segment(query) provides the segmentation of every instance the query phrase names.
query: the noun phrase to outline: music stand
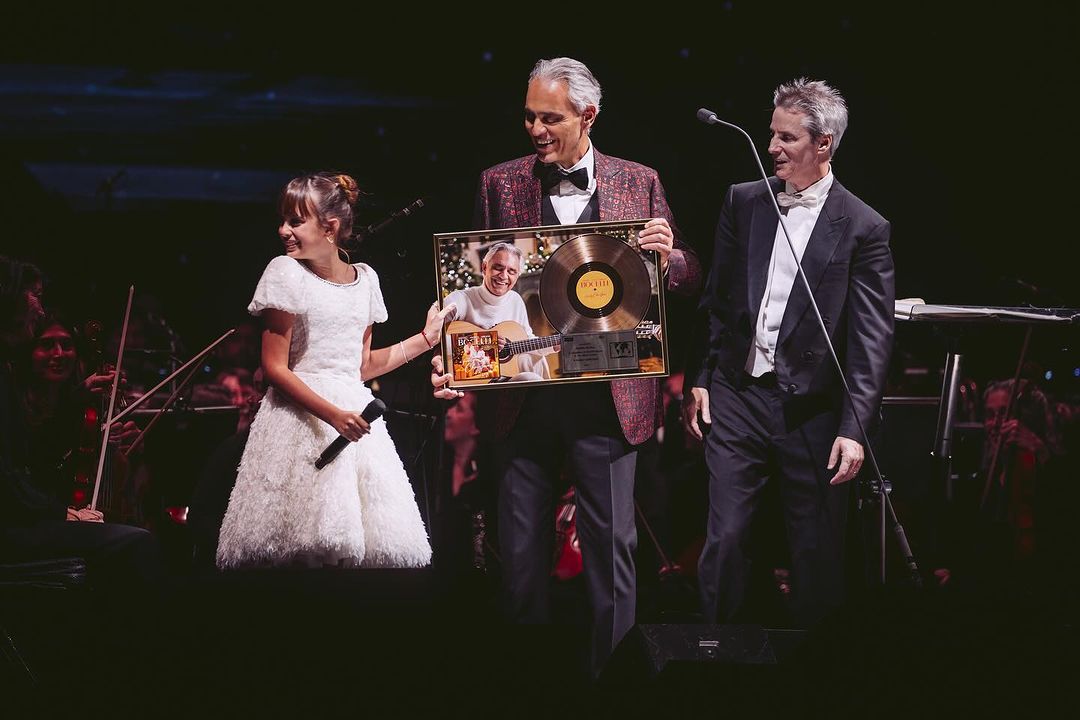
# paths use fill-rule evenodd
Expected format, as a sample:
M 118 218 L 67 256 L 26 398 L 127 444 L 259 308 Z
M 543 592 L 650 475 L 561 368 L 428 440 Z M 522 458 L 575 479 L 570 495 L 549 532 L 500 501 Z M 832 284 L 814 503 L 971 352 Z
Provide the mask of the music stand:
M 956 423 L 956 412 L 960 390 L 960 377 L 965 355 L 964 339 L 967 332 L 981 326 L 1005 325 L 1024 326 L 1026 330 L 1021 357 L 1025 354 L 1033 328 L 1038 325 L 1071 325 L 1080 321 L 1080 309 L 927 304 L 920 299 L 908 299 L 895 301 L 894 318 L 899 321 L 929 323 L 945 338 L 946 354 L 943 378 L 938 406 L 938 415 L 931 456 L 937 459 L 946 502 L 951 504 L 955 496 L 953 473 L 954 430 Z M 884 566 L 884 549 L 881 560 Z M 1021 371 L 1018 363 L 1017 374 Z
M 964 329 L 972 326 L 1002 324 L 1027 326 L 1028 336 L 1035 325 L 1076 324 L 1080 321 L 1080 308 L 1047 308 L 947 305 L 928 304 L 919 299 L 907 299 L 895 301 L 894 318 L 900 321 L 929 322 L 942 329 L 946 337 L 946 355 L 934 446 L 930 454 L 941 462 L 947 501 L 951 501 L 954 493 L 952 478 L 953 431 L 959 388 L 960 372 L 964 356 L 962 338 Z

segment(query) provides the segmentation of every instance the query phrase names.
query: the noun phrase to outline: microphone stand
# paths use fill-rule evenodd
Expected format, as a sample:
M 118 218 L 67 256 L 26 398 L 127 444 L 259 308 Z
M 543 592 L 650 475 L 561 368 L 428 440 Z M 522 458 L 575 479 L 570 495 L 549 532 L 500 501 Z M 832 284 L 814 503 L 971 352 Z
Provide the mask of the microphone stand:
M 892 522 L 892 527 L 909 573 L 909 578 L 916 588 L 922 588 L 922 579 L 917 563 L 889 495 L 889 488 L 881 471 L 865 428 L 857 412 L 847 379 L 821 314 L 813 292 L 791 238 L 783 216 L 751 137 L 741 127 L 719 119 L 714 113 L 703 108 L 697 112 L 698 119 L 707 124 L 718 124 L 737 131 L 746 138 L 767 189 L 767 194 L 776 212 L 783 233 L 796 265 L 798 277 L 806 291 L 812 309 L 841 383 L 844 394 L 852 408 L 854 418 L 863 442 L 865 453 L 873 472 L 869 488 L 871 493 L 881 500 L 881 553 L 879 573 L 879 582 L 883 586 L 885 582 L 885 556 L 884 529 L 887 519 Z

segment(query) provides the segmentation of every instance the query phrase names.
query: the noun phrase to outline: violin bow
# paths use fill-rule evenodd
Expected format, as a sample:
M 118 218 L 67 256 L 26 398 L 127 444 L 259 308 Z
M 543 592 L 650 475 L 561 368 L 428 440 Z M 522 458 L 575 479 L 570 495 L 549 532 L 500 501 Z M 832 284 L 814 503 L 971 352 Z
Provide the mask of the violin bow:
M 199 361 L 219 344 L 236 331 L 235 328 L 231 328 L 212 343 L 165 378 L 150 390 L 132 402 L 111 421 L 118 422 L 132 412 L 149 399 L 160 389 L 173 380 L 173 379 Z
M 186 367 L 192 366 L 187 376 L 180 382 L 147 424 L 128 448 L 122 453 L 126 458 L 141 445 L 146 435 L 150 430 L 172 405 L 181 393 L 195 376 L 200 368 L 195 363 L 202 359 L 222 341 L 234 332 L 236 328 L 233 328 L 195 356 L 187 363 L 163 381 L 158 387 L 162 386 L 174 377 Z
M 129 290 L 122 328 L 109 403 L 100 446 L 93 493 L 89 509 L 96 510 L 106 457 L 107 446 L 109 441 L 111 428 L 114 421 L 113 416 L 119 384 L 133 298 L 135 289 L 133 284 Z

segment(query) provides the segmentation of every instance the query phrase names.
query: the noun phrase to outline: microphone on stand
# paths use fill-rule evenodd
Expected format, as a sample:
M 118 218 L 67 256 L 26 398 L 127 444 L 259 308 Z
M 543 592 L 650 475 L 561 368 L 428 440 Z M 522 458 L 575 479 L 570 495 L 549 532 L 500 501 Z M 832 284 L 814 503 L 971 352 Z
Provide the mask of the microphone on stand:
M 705 108 L 699 108 L 696 114 L 699 120 L 708 124 L 720 124 L 720 121 L 715 113 Z
M 426 199 L 422 197 L 416 200 L 406 207 L 394 212 L 388 217 L 376 224 L 370 225 L 362 229 L 360 235 L 366 238 L 376 235 L 384 231 L 395 222 L 408 216 L 416 212 L 425 207 Z
M 845 395 L 853 410 L 852 414 L 860 434 L 866 457 L 870 462 L 874 475 L 872 482 L 878 483 L 875 489 L 882 499 L 882 513 L 887 508 L 890 514 L 897 540 L 914 584 L 918 587 L 922 587 L 922 580 L 912 551 L 889 498 L 888 487 L 880 469 L 867 432 L 858 414 L 848 382 L 825 324 L 812 289 L 804 271 L 799 255 L 796 251 L 783 215 L 751 137 L 738 125 L 719 119 L 716 113 L 706 108 L 700 108 L 696 114 L 698 120 L 711 125 L 720 125 L 736 130 L 746 138 L 766 188 L 766 193 L 776 213 L 781 228 L 796 265 L 798 277 L 807 293 L 810 304 L 829 353 L 837 372 Z
M 314 464 L 316 469 L 321 469 L 334 460 L 351 441 L 342 434 L 326 447 Z M 383 415 L 387 406 L 380 400 L 376 398 L 371 401 L 361 413 L 361 417 L 370 424 Z
M 362 241 L 376 236 L 384 231 L 393 224 L 399 220 L 407 217 L 425 207 L 428 200 L 422 197 L 412 202 L 411 204 L 393 213 L 378 223 L 366 226 L 357 235 L 358 239 Z M 399 258 L 406 258 L 407 252 L 404 242 L 398 244 L 397 254 Z
M 1021 278 L 1012 276 L 1003 276 L 999 279 L 1004 283 L 1022 290 L 1029 299 L 1038 301 L 1043 305 L 1055 305 L 1060 304 L 1059 296 L 1053 291 L 1047 288 L 1028 282 Z

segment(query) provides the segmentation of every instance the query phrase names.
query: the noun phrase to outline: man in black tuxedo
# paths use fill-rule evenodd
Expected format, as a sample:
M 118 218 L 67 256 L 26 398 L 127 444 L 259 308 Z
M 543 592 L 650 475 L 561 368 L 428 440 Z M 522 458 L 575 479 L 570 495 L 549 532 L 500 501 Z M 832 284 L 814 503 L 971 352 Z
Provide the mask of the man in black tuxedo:
M 858 473 L 865 455 L 857 418 L 868 431 L 879 410 L 893 338 L 894 277 L 889 223 L 834 179 L 830 163 L 847 124 L 847 108 L 840 94 L 823 82 L 798 79 L 775 90 L 769 149 L 775 169 L 767 189 L 762 180 L 734 185 L 726 193 L 716 234 L 714 256 L 700 306 L 708 317 L 707 348 L 696 356 L 686 378 L 694 385 L 684 397 L 683 416 L 689 432 L 705 441 L 709 481 L 709 507 L 706 542 L 699 563 L 700 594 L 706 622 L 731 620 L 739 612 L 745 596 L 748 564 L 744 552 L 751 516 L 767 480 L 778 481 L 792 560 L 792 608 L 794 620 L 805 627 L 843 602 L 843 539 L 847 500 L 846 483 Z M 847 401 L 790 250 L 767 192 L 776 194 L 787 227 L 850 385 L 854 404 Z

